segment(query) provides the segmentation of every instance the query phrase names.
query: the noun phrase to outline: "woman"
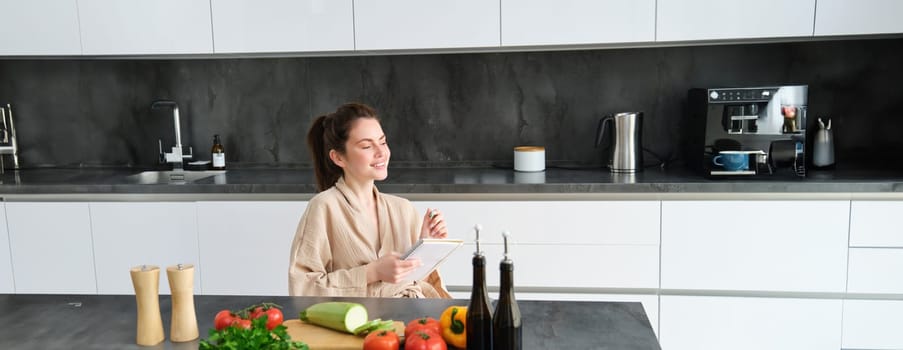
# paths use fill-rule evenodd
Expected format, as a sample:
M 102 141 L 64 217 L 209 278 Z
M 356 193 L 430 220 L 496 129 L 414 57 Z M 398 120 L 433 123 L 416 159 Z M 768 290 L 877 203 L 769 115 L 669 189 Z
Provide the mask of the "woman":
M 390 151 L 375 111 L 367 105 L 351 103 L 340 106 L 334 113 L 318 117 L 308 131 L 308 142 L 312 155 L 319 193 L 310 200 L 296 232 L 291 251 L 289 274 L 289 294 L 295 296 L 425 297 L 450 298 L 437 271 L 432 272 L 424 281 L 404 281 L 405 277 L 421 264 L 416 260 L 400 260 L 399 253 L 405 251 L 420 238 L 445 238 L 447 232 L 442 213 L 430 208 L 422 219 L 410 202 L 400 197 L 379 193 L 373 181 L 386 179 Z

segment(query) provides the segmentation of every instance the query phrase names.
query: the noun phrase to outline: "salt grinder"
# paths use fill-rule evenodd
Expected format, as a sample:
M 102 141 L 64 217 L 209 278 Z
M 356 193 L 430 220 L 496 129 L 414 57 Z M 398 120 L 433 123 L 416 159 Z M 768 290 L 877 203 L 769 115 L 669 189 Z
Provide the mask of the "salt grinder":
M 193 340 L 198 338 L 199 334 L 194 304 L 193 288 L 194 282 L 194 269 L 192 264 L 178 264 L 176 265 L 167 267 L 167 275 L 171 291 L 172 301 L 172 314 L 170 336 L 171 342 L 184 342 Z
M 163 327 L 159 304 L 159 280 L 160 269 L 156 266 L 143 265 L 131 268 L 130 272 L 135 292 L 137 304 L 137 329 L 136 344 L 143 346 L 152 346 L 161 343 L 164 339 Z

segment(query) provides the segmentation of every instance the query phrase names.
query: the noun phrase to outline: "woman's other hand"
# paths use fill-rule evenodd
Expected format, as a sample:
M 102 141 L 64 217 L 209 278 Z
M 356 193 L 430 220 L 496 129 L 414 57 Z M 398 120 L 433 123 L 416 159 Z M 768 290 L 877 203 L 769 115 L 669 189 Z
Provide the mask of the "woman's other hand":
M 423 223 L 421 229 L 420 238 L 437 238 L 439 239 L 447 237 L 447 229 L 443 214 L 437 209 L 432 209 L 428 208 L 423 220 Z
M 400 259 L 400 255 L 393 252 L 378 259 L 372 262 L 367 265 L 367 275 L 368 283 L 380 281 L 390 283 L 399 283 L 405 277 L 421 265 L 421 261 L 418 259 L 404 260 Z

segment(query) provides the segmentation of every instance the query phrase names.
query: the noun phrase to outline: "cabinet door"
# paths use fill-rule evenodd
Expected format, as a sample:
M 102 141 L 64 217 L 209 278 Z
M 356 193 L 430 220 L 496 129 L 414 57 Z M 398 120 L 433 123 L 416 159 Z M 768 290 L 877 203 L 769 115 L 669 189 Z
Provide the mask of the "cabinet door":
M 83 55 L 179 54 L 200 54 L 213 52 L 213 43 L 209 0 L 165 0 L 143 1 L 93 0 L 78 0 L 78 7 L 83 51 Z
M 655 40 L 655 0 L 638 0 L 632 1 L 610 0 L 563 0 L 554 2 L 542 0 L 502 0 L 501 9 L 502 46 L 581 44 L 638 42 L 650 42 Z
M 757 1 L 735 0 L 710 1 L 705 0 L 657 0 L 656 41 L 681 41 L 781 37 L 799 37 L 812 36 L 815 11 L 815 0 L 761 0 Z
M 793 299 L 678 296 L 662 295 L 660 301 L 660 341 L 662 349 L 672 350 L 743 349 L 797 350 L 802 349 L 839 349 L 841 344 L 841 327 L 842 301 L 830 299 Z
M 896 0 L 860 0 L 856 1 L 846 0 L 819 0 L 816 8 L 815 29 L 815 35 L 845 35 L 899 33 L 903 32 L 903 21 L 899 20 L 903 12 L 903 2 Z
M 412 49 L 487 47 L 498 47 L 500 43 L 500 14 L 498 1 L 474 0 L 354 0 L 354 20 L 355 42 L 356 50 Z
M 903 294 L 903 249 L 873 248 L 850 248 L 849 255 L 848 293 Z
M 30 0 L 28 1 L 6 1 L 0 2 L 0 14 L 4 17 L 0 21 L 0 40 L 0 55 L 81 55 L 81 45 L 79 35 L 79 25 L 76 0 Z
M 845 292 L 848 234 L 849 201 L 663 201 L 662 206 L 661 288 L 666 289 L 738 290 L 754 291 L 839 292 Z
M 9 239 L 5 209 L 5 204 L 0 202 L 0 211 L 2 211 L 2 215 L 0 215 L 0 294 L 11 294 L 15 292 L 12 266 L 10 252 Z
M 353 50 L 354 44 L 352 0 L 270 0 L 264 1 L 242 0 L 211 0 L 215 53 L 282 52 Z
M 850 229 L 850 247 L 903 247 L 903 226 L 899 225 L 899 217 L 903 210 L 903 202 L 897 201 L 852 201 L 851 206 Z
M 98 294 L 133 294 L 134 290 L 129 272 L 132 267 L 143 265 L 155 265 L 161 268 L 159 294 L 171 294 L 166 272 L 166 267 L 178 264 L 191 264 L 195 266 L 194 275 L 194 292 L 201 295 L 200 280 L 203 267 L 199 266 L 196 209 L 195 204 L 191 202 L 158 202 L 156 203 L 91 203 L 91 221 L 94 240 L 94 255 Z
M 280 201 L 278 202 L 198 202 L 198 222 L 201 265 L 205 267 L 202 285 L 205 294 L 226 295 L 288 295 L 288 274 L 289 250 L 300 219 L 308 202 Z
M 903 322 L 903 301 L 897 300 L 843 300 L 843 316 L 842 349 L 903 349 L 903 332 L 900 332 L 900 326 Z
M 89 208 L 87 203 L 9 202 L 6 205 L 7 221 L 10 238 L 10 248 L 17 294 L 97 294 L 96 285 Z

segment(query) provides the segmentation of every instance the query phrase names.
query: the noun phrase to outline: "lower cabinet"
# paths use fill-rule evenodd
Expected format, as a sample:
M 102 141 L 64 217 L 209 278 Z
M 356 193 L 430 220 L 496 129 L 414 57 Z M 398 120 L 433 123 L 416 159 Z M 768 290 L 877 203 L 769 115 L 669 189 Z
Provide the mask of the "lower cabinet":
M 157 265 L 160 269 L 159 294 L 170 294 L 171 290 L 166 272 L 168 266 L 180 264 L 190 264 L 195 266 L 194 275 L 194 294 L 204 294 L 200 284 L 204 267 L 199 265 L 196 204 L 192 202 L 105 202 L 101 203 L 90 203 L 90 216 L 93 233 L 94 255 L 98 294 L 135 294 L 129 271 L 133 267 L 144 265 Z
M 903 300 L 843 300 L 843 333 L 842 348 L 847 349 L 903 349 L 903 334 L 900 330 L 900 326 L 903 322 Z
M 0 203 L 0 209 L 3 213 L 0 216 L 0 294 L 10 294 L 15 292 L 12 266 L 12 262 L 10 254 L 9 239 L 4 203 Z
M 197 202 L 198 238 L 200 249 L 200 262 L 203 267 L 202 289 L 204 294 L 225 295 L 288 295 L 288 276 L 289 250 L 301 217 L 308 202 L 294 201 L 281 201 L 253 202 L 243 201 L 241 202 Z
M 660 299 L 660 342 L 663 350 L 675 350 L 768 349 L 772 350 L 827 349 L 839 349 L 841 345 L 841 321 L 843 304 L 841 300 L 825 299 L 682 296 L 663 295 Z
M 91 226 L 88 203 L 64 202 L 6 202 L 6 211 L 10 249 L 13 265 L 16 293 L 23 294 L 97 294 Z

